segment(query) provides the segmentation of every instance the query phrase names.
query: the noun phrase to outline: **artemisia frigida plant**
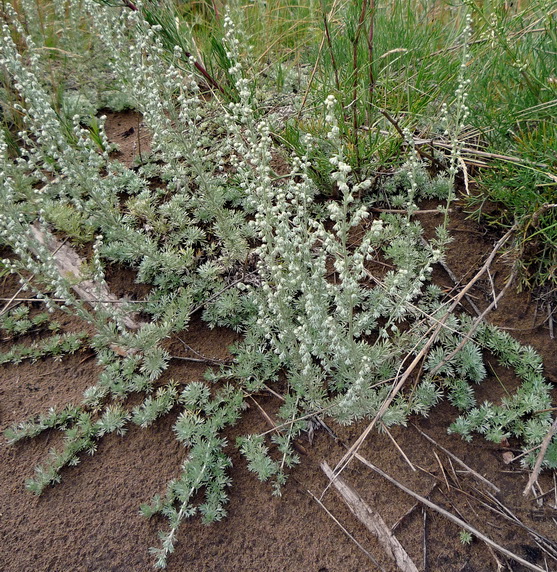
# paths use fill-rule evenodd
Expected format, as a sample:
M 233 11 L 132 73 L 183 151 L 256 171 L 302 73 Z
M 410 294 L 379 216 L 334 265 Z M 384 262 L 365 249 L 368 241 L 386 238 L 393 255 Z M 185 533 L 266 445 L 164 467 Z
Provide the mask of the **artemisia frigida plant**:
M 271 387 L 281 376 L 286 382 L 280 427 L 269 440 L 258 434 L 242 436 L 237 444 L 260 479 L 272 479 L 277 494 L 289 468 L 299 461 L 291 443 L 317 416 L 345 424 L 377 415 L 408 365 L 429 340 L 420 381 L 411 390 L 399 392 L 381 416 L 381 425 L 405 424 L 411 414 L 427 415 L 440 398 L 446 397 L 463 413 L 451 428 L 468 438 L 476 431 L 495 441 L 513 435 L 531 449 L 542 441 L 550 422 L 550 397 L 537 354 L 488 324 L 476 325 L 471 317 L 450 312 L 443 292 L 431 282 L 431 274 L 450 239 L 444 224 L 433 241 L 422 242 L 423 229 L 412 215 L 421 196 L 453 200 L 458 142 L 455 138 L 447 175 L 431 179 L 408 137 L 408 160 L 384 185 L 383 192 L 394 195 L 403 212 L 374 215 L 370 206 L 371 181 L 350 166 L 339 122 L 343 112 L 333 95 L 316 104 L 314 120 L 323 126 L 322 135 L 300 134 L 306 153 L 288 156 L 289 173 L 278 176 L 272 165 L 277 149 L 271 133 L 281 128 L 280 119 L 261 109 L 246 67 L 231 11 L 224 16 L 223 43 L 231 86 L 225 99 L 218 90 L 210 98 L 200 92 L 194 59 L 186 57 L 182 46 L 171 52 L 162 44 L 160 30 L 143 19 L 141 10 L 118 10 L 88 0 L 68 6 L 86 17 L 104 54 L 104 70 L 139 112 L 152 137 L 150 154 L 132 169 L 113 160 L 101 117 L 86 122 L 81 115 L 65 116 L 54 103 L 44 72 L 47 64 L 31 30 L 23 27 L 13 9 L 2 26 L 0 68 L 21 119 L 18 154 L 15 158 L 4 135 L 0 138 L 0 244 L 13 253 L 1 262 L 48 311 L 59 309 L 78 315 L 95 333 L 7 357 L 12 361 L 67 351 L 85 345 L 94 350 L 101 371 L 96 384 L 86 390 L 81 401 L 24 422 L 4 432 L 10 444 L 53 428 L 64 432 L 63 446 L 53 452 L 26 485 L 37 494 L 60 479 L 61 468 L 78 463 L 108 433 L 124 434 L 131 423 L 146 428 L 173 409 L 177 414 L 173 432 L 185 449 L 179 476 L 169 482 L 165 493 L 140 509 L 147 517 L 161 513 L 169 522 L 158 547 L 152 549 L 157 567 L 165 567 L 183 520 L 198 514 L 208 523 L 225 517 L 230 479 L 225 430 L 242 416 L 249 394 Z M 187 329 L 191 315 L 201 310 L 207 325 L 232 327 L 243 335 L 233 350 L 234 361 L 189 384 L 169 379 L 166 372 L 171 357 L 162 342 Z M 80 279 L 104 286 L 106 265 L 113 262 L 134 269 L 137 281 L 151 286 L 143 304 L 109 304 L 100 299 L 84 300 L 74 291 L 75 281 L 61 274 L 54 254 L 37 238 L 64 234 L 70 244 L 91 243 L 91 255 Z M 501 403 L 476 405 L 473 387 L 487 376 L 481 352 L 488 349 L 524 380 L 518 392 Z M 324 199 L 309 172 L 316 150 L 327 159 L 338 198 Z M 24 310 L 3 316 L 2 327 L 10 333 L 25 332 L 34 324 Z M 444 121 L 456 134 L 465 112 L 465 89 L 460 85 L 454 110 L 447 108 Z M 550 446 L 545 463 L 557 466 L 557 447 Z M 140 309 L 143 318 L 130 324 L 129 316 Z M 131 395 L 142 395 L 139 405 L 129 405 Z M 74 11 L 71 20 L 78 27 L 81 19 Z M 439 323 L 445 324 L 431 340 L 431 334 Z

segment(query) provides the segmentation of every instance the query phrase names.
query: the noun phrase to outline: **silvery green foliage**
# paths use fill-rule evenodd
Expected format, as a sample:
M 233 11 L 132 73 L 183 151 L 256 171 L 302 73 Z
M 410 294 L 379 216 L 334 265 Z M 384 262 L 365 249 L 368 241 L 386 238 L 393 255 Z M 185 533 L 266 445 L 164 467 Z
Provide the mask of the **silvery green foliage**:
M 241 116 L 243 125 L 251 125 L 251 131 L 236 138 L 238 159 L 236 167 L 250 207 L 255 213 L 252 225 L 261 244 L 256 250 L 261 286 L 248 288 L 248 296 L 257 309 L 257 319 L 251 331 L 250 345 L 244 344 L 244 351 L 251 355 L 262 348 L 276 356 L 287 377 L 295 408 L 285 404 L 281 416 L 289 421 L 308 413 L 325 412 L 344 424 L 375 414 L 387 396 L 410 347 L 419 350 L 420 329 L 410 326 L 403 334 L 398 327 L 423 316 L 418 304 L 434 263 L 442 257 L 441 242 L 433 247 L 420 246 L 421 228 L 407 217 L 389 216 L 370 221 L 367 209 L 355 199 L 359 191 L 369 186 L 369 181 L 354 183 L 351 179 L 351 170 L 344 160 L 334 108 L 336 103 L 332 97 L 326 101 L 326 120 L 330 126 L 329 137 L 339 152 L 329 159 L 334 168 L 332 176 L 342 195 L 339 202 L 330 202 L 325 216 L 318 217 L 314 202 L 316 191 L 308 175 L 309 164 L 306 158 L 292 157 L 293 173 L 279 185 L 272 183 L 270 125 L 264 120 L 257 122 L 250 110 L 250 93 L 239 85 L 240 102 L 231 106 L 231 120 Z M 282 465 L 256 458 L 266 453 L 262 444 L 252 440 L 241 442 L 251 464 L 261 477 L 267 478 L 273 468 L 281 479 Z M 389 409 L 382 420 L 385 425 L 404 422 L 414 406 L 402 401 Z M 373 287 L 369 286 L 371 275 L 367 265 L 381 256 L 389 261 L 391 269 Z M 430 383 L 419 388 L 424 401 L 413 410 L 433 405 L 439 397 L 439 390 Z M 352 237 L 356 228 L 365 228 L 364 238 L 354 247 Z M 290 435 L 291 439 L 305 427 L 298 422 Z
M 0 315 L 0 329 L 5 334 L 13 336 L 18 336 L 27 333 L 33 333 L 38 330 L 47 329 L 50 331 L 60 331 L 60 324 L 51 320 L 51 316 L 47 312 L 43 312 L 33 315 L 30 314 L 29 307 L 23 305 L 14 308 Z
M 159 381 L 171 357 L 160 342 L 176 331 L 187 329 L 190 313 L 218 300 L 212 319 L 213 324 L 233 321 L 240 327 L 243 323 L 230 292 L 220 300 L 220 292 L 226 293 L 234 265 L 245 259 L 251 232 L 240 209 L 242 193 L 228 182 L 223 167 L 228 147 L 214 144 L 214 137 L 222 138 L 217 115 L 206 115 L 196 82 L 188 71 L 176 68 L 147 24 L 130 11 L 117 11 L 84 2 L 113 56 L 108 63 L 141 112 L 153 138 L 153 163 L 142 165 L 137 173 L 109 160 L 109 146 L 101 120 L 94 135 L 81 125 L 82 117 L 75 117 L 69 131 L 53 109 L 47 89 L 43 86 L 39 60 L 32 39 L 26 38 L 27 59 L 22 58 L 4 25 L 0 62 L 25 104 L 19 109 L 25 121 L 20 158 L 12 162 L 4 140 L 0 139 L 1 219 L 2 244 L 10 246 L 15 256 L 2 262 L 11 272 L 30 272 L 51 289 L 49 297 L 26 280 L 24 286 L 36 289 L 50 311 L 58 307 L 52 298 L 65 300 L 61 307 L 91 322 L 97 331 L 90 341 L 102 370 L 96 384 L 86 390 L 79 407 L 55 411 L 6 432 L 11 443 L 55 427 L 64 433 L 64 440 L 27 483 L 28 488 L 39 495 L 46 486 L 59 481 L 62 467 L 77 464 L 84 453 L 95 453 L 98 440 L 108 433 L 124 434 L 130 421 L 145 428 L 174 407 L 183 409 L 175 427 L 176 435 L 188 450 L 181 477 L 170 485 L 161 510 L 169 518 L 171 527 L 156 558 L 160 566 L 172 548 L 178 524 L 184 517 L 200 511 L 207 522 L 223 517 L 230 460 L 222 452 L 225 442 L 219 435 L 226 426 L 235 422 L 243 403 L 243 392 L 226 387 L 211 398 L 208 386 L 193 383 L 179 395 L 174 382 Z M 109 305 L 86 308 L 72 292 L 71 282 L 61 276 L 51 254 L 37 240 L 30 227 L 35 221 L 47 237 L 52 228 L 65 233 L 77 242 L 95 239 L 90 262 L 91 279 L 102 283 L 106 259 L 127 263 L 136 268 L 138 280 L 154 285 L 144 308 L 154 319 L 134 332 L 122 327 L 119 314 Z M 132 393 L 146 394 L 142 403 L 132 410 L 125 400 Z M 206 501 L 196 506 L 193 494 L 203 488 Z M 165 190 L 149 183 L 154 177 L 167 183 Z M 41 349 L 41 356 L 50 351 L 53 342 Z
M 102 252 L 109 258 L 138 265 L 140 281 L 151 282 L 173 292 L 180 283 L 196 283 L 203 292 L 210 286 L 216 291 L 224 286 L 222 275 L 234 264 L 246 258 L 250 231 L 239 208 L 241 195 L 228 180 L 223 167 L 229 150 L 215 111 L 210 113 L 199 94 L 199 88 L 192 73 L 183 68 L 183 55 L 178 47 L 170 58 L 155 29 L 143 21 L 139 13 L 130 11 L 113 14 L 111 25 L 106 27 L 104 19 L 105 10 L 93 2 L 87 2 L 88 8 L 104 42 L 113 47 L 110 65 L 121 87 L 133 100 L 151 134 L 153 158 L 161 162 L 163 166 L 149 176 L 157 176 L 166 182 L 166 192 L 144 189 L 128 201 L 127 235 L 112 241 Z M 151 169 L 147 164 L 143 170 L 148 177 Z M 218 145 L 213 144 L 215 136 L 220 138 Z M 205 261 L 198 253 L 201 249 L 205 255 Z
M 476 431 L 495 441 L 514 434 L 532 448 L 541 443 L 550 422 L 549 386 L 543 379 L 539 356 L 487 324 L 468 337 L 473 321 L 466 316 L 448 315 L 442 291 L 429 282 L 433 265 L 441 259 L 449 237 L 443 226 L 429 245 L 422 242 L 422 227 L 411 218 L 419 196 L 451 197 L 457 159 L 452 160 L 448 178 L 429 179 L 408 135 L 409 160 L 386 184 L 386 193 L 404 213 L 374 216 L 359 197 L 371 184 L 358 178 L 346 160 L 337 118 L 341 113 L 333 96 L 324 101 L 323 120 L 328 129 L 330 177 L 340 198 L 323 204 L 310 174 L 313 139 L 304 140 L 305 155 L 290 157 L 290 174 L 278 178 L 273 170 L 272 118 L 262 113 L 241 60 L 234 22 L 226 13 L 224 43 L 235 94 L 233 102 L 205 102 L 181 52 L 167 53 L 155 29 L 143 20 L 140 12 L 108 8 L 90 0 L 70 1 L 68 8 L 77 22 L 76 11 L 85 10 L 98 37 L 106 47 L 107 63 L 121 89 L 139 110 L 153 138 L 152 151 L 133 171 L 109 160 L 109 146 L 101 119 L 95 129 L 84 127 L 80 115 L 65 123 L 57 114 L 42 80 L 38 50 L 22 28 L 17 32 L 26 44 L 27 58 L 20 56 L 5 24 L 2 29 L 0 65 L 24 103 L 18 110 L 24 119 L 21 156 L 13 161 L 0 135 L 0 241 L 16 255 L 2 262 L 10 271 L 34 273 L 50 290 L 36 292 L 50 310 L 57 306 L 52 298 L 62 298 L 64 308 L 93 323 L 95 331 L 89 342 L 102 369 L 96 384 L 85 391 L 82 402 L 22 423 L 5 433 L 11 443 L 52 428 L 64 432 L 64 442 L 27 484 L 36 493 L 60 479 L 60 469 L 95 451 L 99 438 L 108 433 L 124 434 L 130 422 L 145 428 L 173 409 L 179 414 L 173 430 L 187 451 L 180 476 L 168 484 L 167 493 L 141 509 L 146 516 L 160 513 L 169 520 L 169 530 L 161 533 L 161 547 L 152 550 L 160 568 L 174 548 L 181 521 L 199 512 L 207 523 L 224 517 L 230 465 L 222 430 L 236 422 L 245 406 L 245 396 L 285 378 L 287 387 L 279 414 L 282 424 L 269 444 L 261 434 L 241 437 L 237 444 L 260 479 L 273 479 L 278 494 L 288 469 L 299 462 L 291 442 L 306 429 L 308 416 L 325 415 L 345 425 L 376 414 L 439 320 L 446 320 L 423 362 L 423 375 L 391 404 L 380 420 L 382 425 L 405 424 L 410 414 L 427 415 L 443 395 L 463 413 L 451 428 L 468 439 Z M 106 260 L 131 266 L 152 291 L 141 308 L 151 319 L 135 332 L 123 328 L 120 314 L 109 306 L 85 307 L 73 294 L 70 281 L 61 277 L 49 252 L 37 242 L 29 224 L 38 223 L 45 234 L 58 230 L 76 242 L 93 242 L 89 273 L 102 283 Z M 210 326 L 226 325 L 242 332 L 243 338 L 233 350 L 234 364 L 206 374 L 207 381 L 226 380 L 230 385 L 215 387 L 201 381 L 182 385 L 164 377 L 171 356 L 161 342 L 187 327 L 192 313 L 200 309 Z M 487 349 L 516 371 L 523 383 L 519 390 L 500 404 L 476 404 L 474 387 L 487 376 L 482 354 Z M 457 127 L 467 117 L 465 83 L 457 96 Z M 550 445 L 547 464 L 557 466 L 557 447 Z M 126 400 L 134 392 L 144 397 L 133 409 Z M 65 344 L 75 352 L 74 340 L 60 339 L 53 349 Z M 30 2 L 25 2 L 31 28 L 36 29 Z M 465 335 L 468 342 L 453 355 Z
M 40 341 L 36 341 L 30 344 L 18 344 L 12 345 L 8 351 L 0 353 L 0 364 L 11 363 L 17 364 L 26 359 L 34 361 L 46 356 L 52 357 L 56 360 L 61 360 L 63 357 L 74 353 L 83 347 L 86 336 L 83 334 L 63 333 L 65 334 L 55 335 Z
M 446 176 L 441 174 L 432 179 L 421 162 L 407 161 L 391 176 L 386 180 L 381 190 L 381 195 L 388 204 L 395 208 L 407 208 L 408 198 L 408 189 L 414 187 L 415 200 L 426 198 L 447 199 L 453 192 L 453 182 Z
M 521 383 L 515 393 L 502 398 L 499 405 L 486 401 L 478 406 L 473 407 L 471 402 L 468 407 L 462 407 L 467 411 L 451 425 L 449 431 L 461 434 L 467 440 L 471 440 L 473 432 L 485 435 L 486 439 L 498 443 L 511 437 L 518 437 L 527 449 L 536 449 L 547 434 L 552 423 L 551 408 L 551 385 L 546 382 L 543 375 L 543 366 L 541 358 L 531 346 L 523 346 L 509 334 L 489 324 L 482 324 L 478 333 L 478 342 L 495 355 L 501 364 L 514 370 Z M 553 468 L 557 467 L 556 458 L 557 443 L 554 439 L 549 448 L 544 464 Z M 532 452 L 523 461 L 526 466 L 535 462 L 537 452 Z
M 452 198 L 451 177 L 430 182 L 411 145 L 411 158 L 392 184 L 407 195 L 399 202 L 408 215 L 385 215 L 374 220 L 356 197 L 370 183 L 353 181 L 350 167 L 344 160 L 332 96 L 325 103 L 325 121 L 330 125 L 329 138 L 338 152 L 330 158 L 333 179 L 341 194 L 339 202 L 329 201 L 325 215 L 313 202 L 317 193 L 308 174 L 310 164 L 307 157 L 292 157 L 292 172 L 278 184 L 273 181 L 271 127 L 266 119 L 256 120 L 251 96 L 239 64 L 230 70 L 236 77 L 240 102 L 230 104 L 229 124 L 248 127 L 234 130 L 237 158 L 235 165 L 250 208 L 256 213 L 251 223 L 261 244 L 256 250 L 261 285 L 245 288 L 252 304 L 257 308 L 257 318 L 237 356 L 237 363 L 232 369 L 238 376 L 245 375 L 244 363 L 253 363 L 255 356 L 264 352 L 275 356 L 274 368 L 268 370 L 272 380 L 279 368 L 286 373 L 288 385 L 287 402 L 279 414 L 289 425 L 288 435 L 282 437 L 282 462 L 273 459 L 261 438 L 253 435 L 239 441 L 252 469 L 263 481 L 274 475 L 279 485 L 283 481 L 291 440 L 305 428 L 302 420 L 309 414 L 325 414 L 344 424 L 376 414 L 409 361 L 421 350 L 433 325 L 445 318 L 445 325 L 429 351 L 424 366 L 425 376 L 410 395 L 397 398 L 380 420 L 385 426 L 404 423 L 411 412 L 426 415 L 444 393 L 455 406 L 470 413 L 455 424 L 465 436 L 476 430 L 499 442 L 505 434 L 495 406 L 486 403 L 476 416 L 473 384 L 480 383 L 486 376 L 481 347 L 490 345 L 478 333 L 452 356 L 473 325 L 467 316 L 447 315 L 440 290 L 427 286 L 433 264 L 441 259 L 449 238 L 444 226 L 437 229 L 437 238 L 427 246 L 421 242 L 422 228 L 410 218 L 417 196 L 437 193 Z M 526 427 L 513 433 L 538 444 L 548 429 L 549 414 L 528 421 Z M 540 372 L 535 394 L 538 411 L 550 406 L 549 394 Z M 505 406 L 507 418 L 522 419 L 536 409 L 516 406 L 518 398 Z M 391 268 L 378 279 L 369 269 L 374 261 L 386 261 Z M 259 376 L 247 375 L 251 388 L 266 381 Z M 350 240 L 357 228 L 364 229 L 359 241 Z M 311 152 L 311 139 L 305 145 Z
M 41 85 L 41 76 L 37 52 L 31 38 L 25 37 L 29 62 L 25 63 L 10 35 L 10 30 L 5 23 L 2 27 L 3 40 L 0 49 L 0 64 L 11 79 L 14 88 L 26 105 L 19 107 L 26 129 L 20 132 L 21 153 L 14 164 L 8 156 L 7 147 L 2 136 L 0 147 L 3 210 L 0 216 L 0 233 L 3 243 L 11 247 L 18 259 L 4 261 L 4 265 L 13 272 L 20 273 L 24 288 L 35 288 L 21 275 L 21 269 L 39 276 L 52 288 L 53 297 L 66 300 L 66 305 L 90 322 L 96 319 L 73 294 L 70 281 L 61 276 L 51 254 L 37 238 L 30 224 L 35 221 L 48 240 L 50 233 L 49 227 L 56 217 L 50 217 L 51 210 L 65 209 L 69 216 L 73 216 L 79 230 L 80 223 L 88 227 L 88 232 L 99 227 L 102 220 L 104 225 L 118 225 L 117 186 L 121 181 L 110 165 L 108 158 L 109 145 L 101 125 L 100 136 L 103 142 L 103 152 L 91 140 L 89 131 L 81 126 L 76 118 L 70 133 L 66 131 L 50 102 L 50 96 Z M 119 308 L 106 306 L 97 308 L 99 316 L 111 313 L 111 319 L 120 320 Z M 97 265 L 97 275 L 92 277 L 102 283 L 102 273 Z M 51 311 L 55 306 L 50 299 L 45 299 L 46 306 Z M 103 170 L 108 170 L 108 176 L 102 177 L 98 174 Z M 40 291 L 36 295 L 45 297 Z
M 199 382 L 192 382 L 184 389 L 177 400 L 184 407 L 174 426 L 177 439 L 188 447 L 188 454 L 182 465 L 182 471 L 179 477 L 169 482 L 165 497 L 156 496 L 151 505 L 143 505 L 140 512 L 148 517 L 160 513 L 168 519 L 170 527 L 168 532 L 161 531 L 160 536 L 162 547 L 150 549 L 155 558 L 155 567 L 165 568 L 167 558 L 174 550 L 177 531 L 183 519 L 199 513 L 205 522 L 209 523 L 221 520 L 226 514 L 224 506 L 228 497 L 226 489 L 231 484 L 227 471 L 231 463 L 229 457 L 222 452 L 228 441 L 220 436 L 223 429 L 237 420 L 244 406 L 244 398 L 241 392 L 230 386 L 225 386 L 212 397 L 209 386 Z M 199 504 L 193 498 L 202 489 L 204 501 Z

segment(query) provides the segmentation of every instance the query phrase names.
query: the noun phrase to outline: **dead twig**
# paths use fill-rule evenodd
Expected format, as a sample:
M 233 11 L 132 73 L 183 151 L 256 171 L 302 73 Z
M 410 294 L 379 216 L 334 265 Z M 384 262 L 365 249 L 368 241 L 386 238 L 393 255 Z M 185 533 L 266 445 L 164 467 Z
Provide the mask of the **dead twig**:
M 23 287 L 20 287 L 16 293 L 12 297 L 8 298 L 0 298 L 3 301 L 7 301 L 0 312 L 0 317 L 9 310 L 10 310 L 14 307 L 16 307 L 19 303 L 23 301 L 27 301 L 26 299 L 18 298 L 19 293 L 23 291 Z M 34 275 L 32 275 L 30 279 L 31 280 L 33 279 Z
M 488 509 L 509 521 L 522 528 L 529 533 L 541 549 L 553 559 L 557 561 L 557 544 L 522 522 L 519 517 L 515 514 L 495 496 L 486 490 L 485 495 L 499 508 L 496 508 L 478 499 L 475 499 Z
M 204 355 L 197 351 L 184 341 L 181 337 L 177 336 L 177 338 L 182 344 L 187 351 L 193 353 L 197 358 L 186 356 L 171 356 L 171 359 L 183 360 L 188 361 L 203 363 L 220 364 L 228 364 L 232 362 L 230 360 L 215 358 L 208 357 Z
M 555 543 L 535 530 L 529 527 L 525 524 L 505 505 L 495 496 L 487 490 L 484 491 L 474 487 L 473 490 L 486 498 L 495 505 L 495 506 L 460 488 L 450 485 L 451 489 L 461 494 L 477 503 L 489 511 L 521 528 L 531 535 L 534 541 L 545 553 L 555 560 L 557 560 L 557 547 Z M 418 466 L 419 469 L 435 480 L 436 485 L 442 482 L 441 478 Z
M 403 141 L 407 142 L 407 137 L 400 126 L 398 122 L 385 110 L 379 108 L 379 111 L 393 126 Z M 440 164 L 438 159 L 431 154 L 416 146 L 416 151 L 420 156 L 428 159 L 434 165 L 441 169 L 444 167 Z
M 545 456 L 545 454 L 552 438 L 557 431 L 557 419 L 556 417 L 548 432 L 544 438 L 541 445 L 536 461 L 534 468 L 531 474 L 526 487 L 523 492 L 524 497 L 528 495 L 537 479 L 541 470 L 541 466 Z
M 197 363 L 202 363 L 210 365 L 219 365 L 231 363 L 229 361 L 213 358 L 206 357 L 202 358 L 198 358 L 185 356 L 180 356 L 170 355 L 170 359 L 185 361 Z
M 387 213 L 402 214 L 407 215 L 409 210 L 403 209 L 389 209 L 385 208 L 371 207 L 369 211 L 377 213 Z M 435 214 L 439 215 L 442 213 L 437 209 L 426 209 L 422 210 L 413 210 L 411 215 L 424 214 Z M 452 212 L 452 210 L 448 208 L 448 212 Z
M 445 469 L 439 457 L 435 451 L 433 451 L 433 453 L 436 459 L 441 471 L 441 473 L 445 482 L 446 488 L 447 486 L 447 491 L 450 491 L 450 487 L 446 473 Z
M 557 510 L 557 480 L 556 473 L 557 472 L 553 471 L 553 479 L 554 487 L 553 489 L 555 494 L 554 495 L 554 508 L 556 508 Z
M 394 532 L 407 517 L 414 512 L 419 505 L 417 501 L 413 506 L 404 513 L 391 527 L 391 532 Z M 438 486 L 437 480 L 433 485 L 430 491 L 426 496 L 426 498 L 430 496 Z
M 340 494 L 352 512 L 366 527 L 371 532 L 375 535 L 384 550 L 391 560 L 395 561 L 400 570 L 407 572 L 418 572 L 418 569 L 414 563 L 379 514 L 368 505 L 353 488 L 348 485 L 342 478 L 335 476 L 333 471 L 325 461 L 320 466 Z
M 406 518 L 415 511 L 415 510 L 419 505 L 419 503 L 416 503 L 408 509 L 404 514 L 400 516 L 396 522 L 391 526 L 391 532 L 394 533 L 395 531 Z M 437 486 L 437 483 L 434 483 L 434 486 Z

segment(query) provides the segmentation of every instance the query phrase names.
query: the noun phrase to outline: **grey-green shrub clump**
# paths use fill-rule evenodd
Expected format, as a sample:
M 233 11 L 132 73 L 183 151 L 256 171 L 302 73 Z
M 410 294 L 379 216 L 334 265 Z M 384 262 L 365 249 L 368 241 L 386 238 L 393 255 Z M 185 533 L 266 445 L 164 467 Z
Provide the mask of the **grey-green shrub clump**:
M 347 124 L 346 98 L 317 92 L 305 84 L 313 109 L 300 109 L 300 123 L 288 125 L 296 131 L 296 152 L 278 144 L 285 129 L 284 118 L 259 102 L 257 95 L 273 88 L 260 77 L 254 90 L 256 69 L 245 55 L 249 50 L 239 39 L 236 5 L 223 15 L 219 47 L 226 90 L 205 93 L 193 58 L 185 57 L 185 45 L 169 49 L 161 25 L 150 25 L 141 9 L 116 9 L 89 0 L 68 3 L 70 27 L 64 32 L 75 41 L 84 16 L 95 39 L 106 48 L 102 70 L 140 114 L 152 138 L 151 149 L 130 169 L 113 160 L 102 117 L 87 121 L 81 112 L 67 118 L 51 90 L 32 17 L 25 28 L 13 8 L 7 11 L 13 21 L 2 25 L 0 72 L 16 103 L 21 122 L 16 155 L 8 143 L 10 125 L 0 134 L 0 245 L 11 253 L 2 262 L 49 312 L 67 311 L 88 323 L 88 338 L 62 334 L 36 348 L 12 348 L 4 362 L 75 351 L 84 342 L 94 351 L 101 373 L 79 402 L 15 425 L 4 434 L 10 443 L 50 430 L 63 431 L 63 441 L 26 485 L 36 494 L 59 480 L 62 467 L 79 463 L 85 453 L 94 453 L 99 440 L 108 433 L 124 435 L 131 423 L 146 429 L 167 413 L 175 412 L 174 435 L 185 448 L 179 475 L 167 484 L 167 491 L 140 509 L 147 516 L 159 514 L 168 519 L 168 529 L 161 532 L 161 546 L 152 549 L 157 567 L 164 567 L 175 546 L 182 521 L 199 513 L 207 523 L 224 517 L 231 474 L 225 431 L 240 419 L 249 395 L 262 390 L 284 387 L 279 429 L 268 439 L 259 434 L 243 435 L 236 444 L 260 479 L 272 481 L 276 494 L 299 459 L 291 443 L 308 427 L 308 419 L 316 415 L 344 425 L 376 416 L 388 399 L 391 405 L 381 414 L 380 427 L 406 423 L 411 415 L 428 415 L 439 400 L 446 398 L 462 412 L 450 429 L 468 439 L 477 432 L 494 441 L 516 436 L 528 449 L 540 445 L 550 425 L 550 395 L 537 354 L 490 325 L 477 325 L 469 316 L 448 311 L 450 303 L 430 279 L 434 265 L 442 260 L 450 238 L 445 220 L 429 243 L 414 216 L 420 198 L 437 198 L 447 217 L 462 148 L 459 136 L 468 113 L 465 76 L 470 28 L 466 26 L 454 104 L 444 106 L 440 121 L 448 136 L 447 172 L 431 175 L 407 125 L 395 147 L 406 151 L 378 178 L 371 167 L 361 168 Z M 37 238 L 37 228 L 45 236 L 63 235 L 72 246 L 88 245 L 90 254 L 83 276 L 104 285 L 108 264 L 125 266 L 149 292 L 140 303 L 120 305 L 80 298 L 72 287 L 77 279 L 61 275 L 53 254 Z M 227 326 L 241 334 L 230 363 L 206 371 L 205 379 L 187 383 L 168 378 L 168 366 L 173 358 L 165 341 L 187 330 L 192 317 L 200 312 L 209 327 Z M 516 394 L 499 403 L 476 404 L 474 387 L 485 379 L 484 350 L 518 373 L 522 383 Z M 2 319 L 11 337 L 45 323 L 19 308 Z M 394 389 L 416 356 L 423 356 L 421 378 L 394 396 Z M 370 158 L 385 152 L 382 137 L 357 140 Z M 557 466 L 554 442 L 545 459 L 546 466 Z M 393 212 L 377 213 L 373 206 L 386 202 Z M 142 314 L 130 327 L 129 316 L 136 311 Z M 324 178 L 315 175 L 319 166 L 326 165 Z M 291 100 L 302 107 L 300 93 Z

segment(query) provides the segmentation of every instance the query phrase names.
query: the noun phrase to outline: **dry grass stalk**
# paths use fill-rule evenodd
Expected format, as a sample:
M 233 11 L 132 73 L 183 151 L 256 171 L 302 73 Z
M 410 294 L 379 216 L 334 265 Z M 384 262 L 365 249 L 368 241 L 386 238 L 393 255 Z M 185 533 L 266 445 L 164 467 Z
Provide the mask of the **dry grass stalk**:
M 460 285 L 461 281 L 457 278 L 455 274 L 445 261 L 441 259 L 436 263 L 442 266 L 442 267 L 454 284 L 456 288 Z M 465 298 L 468 303 L 477 315 L 481 315 L 481 312 L 468 293 Z M 423 237 L 421 237 L 421 243 L 425 246 L 429 248 L 430 246 L 427 240 Z M 417 210 L 415 214 L 420 213 Z
M 483 312 L 478 316 L 469 330 L 466 334 L 464 334 L 460 342 L 455 349 L 436 366 L 430 373 L 432 377 L 448 362 L 461 351 L 466 344 L 490 311 L 497 307 L 497 304 L 504 295 L 513 282 L 517 272 L 516 266 L 515 267 L 505 285 L 499 293 L 498 295 L 494 296 L 493 300 Z M 489 266 L 486 270 L 489 276 Z
M 557 182 L 557 176 L 550 172 L 551 166 L 544 163 L 536 163 L 518 157 L 489 152 L 478 149 L 467 147 L 463 147 L 461 150 L 463 161 L 472 164 L 478 164 L 471 157 L 479 157 L 487 159 L 505 161 L 514 164 L 540 168 L 546 170 L 544 173 L 550 179 Z M 413 142 L 418 147 L 424 145 L 440 148 L 446 150 L 451 150 L 452 146 L 449 142 L 439 140 L 414 137 Z M 392 134 L 389 131 L 381 130 L 381 134 L 390 136 Z M 487 166 L 483 161 L 479 166 Z
M 502 518 L 521 528 L 529 534 L 537 545 L 551 558 L 557 561 L 557 544 L 541 534 L 524 523 L 505 505 L 495 496 L 487 490 L 482 490 L 476 487 L 472 487 L 473 492 L 488 500 L 486 502 L 477 496 L 466 491 L 462 488 L 449 484 L 451 490 L 463 495 L 471 501 L 477 503 L 484 508 Z M 436 485 L 442 481 L 441 478 L 436 476 L 420 467 L 425 473 L 436 480 Z M 425 498 L 429 498 L 430 492 Z M 471 509 L 473 507 L 469 504 Z
M 358 494 L 355 490 L 346 483 L 341 477 L 335 476 L 333 471 L 325 461 L 320 466 L 340 494 L 352 512 L 378 539 L 389 558 L 396 562 L 398 568 L 404 572 L 418 572 L 418 569 L 394 535 L 379 514 L 372 509 Z
M 530 492 L 539 475 L 544 457 L 552 438 L 557 431 L 557 418 L 556 418 L 544 439 L 541 445 L 536 461 L 534 468 L 531 474 L 526 487 L 523 492 L 524 496 L 527 496 Z
M 417 470 L 414 466 L 411 461 L 399 445 L 392 435 L 387 426 L 382 423 L 382 428 L 393 443 L 395 447 L 399 452 L 412 471 L 416 471 Z
M 308 490 L 308 494 L 315 500 L 326 513 L 339 527 L 358 547 L 363 553 L 367 555 L 377 568 L 381 572 L 386 572 L 385 569 L 363 546 L 342 524 L 329 510 L 318 497 L 315 496 L 312 492 Z

